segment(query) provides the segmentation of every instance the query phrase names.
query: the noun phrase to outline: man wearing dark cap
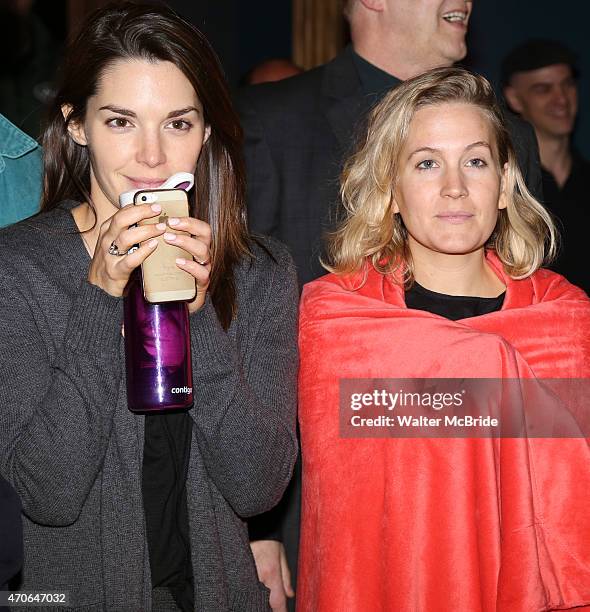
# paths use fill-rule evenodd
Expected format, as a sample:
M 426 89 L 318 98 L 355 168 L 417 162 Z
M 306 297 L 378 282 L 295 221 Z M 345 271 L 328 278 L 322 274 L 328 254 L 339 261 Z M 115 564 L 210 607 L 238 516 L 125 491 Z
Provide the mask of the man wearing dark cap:
M 502 66 L 502 75 L 504 95 L 510 107 L 533 125 L 538 140 L 542 169 L 544 203 L 558 219 L 562 237 L 561 253 L 552 267 L 590 294 L 590 273 L 587 263 L 586 245 L 590 218 L 590 164 L 572 146 L 571 139 L 577 112 L 577 80 L 576 57 L 572 51 L 559 42 L 548 40 L 531 40 L 516 48 L 504 59 Z

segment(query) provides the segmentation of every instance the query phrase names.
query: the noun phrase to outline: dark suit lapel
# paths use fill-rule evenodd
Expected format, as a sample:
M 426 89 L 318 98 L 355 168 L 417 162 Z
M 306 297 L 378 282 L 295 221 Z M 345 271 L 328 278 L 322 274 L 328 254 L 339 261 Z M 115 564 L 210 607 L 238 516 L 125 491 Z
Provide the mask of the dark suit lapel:
M 361 83 L 353 60 L 351 47 L 347 47 L 332 61 L 326 65 L 322 82 L 321 99 L 322 109 L 335 135 L 343 150 L 347 151 L 351 143 L 357 124 L 362 112 L 364 98 L 361 87 Z

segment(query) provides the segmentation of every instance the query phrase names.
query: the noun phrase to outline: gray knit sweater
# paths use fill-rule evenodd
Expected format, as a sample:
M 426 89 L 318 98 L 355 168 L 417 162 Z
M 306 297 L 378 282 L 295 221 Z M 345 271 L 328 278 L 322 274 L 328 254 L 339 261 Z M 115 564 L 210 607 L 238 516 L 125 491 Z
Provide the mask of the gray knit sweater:
M 126 406 L 123 341 L 121 333 L 122 302 L 86 282 L 89 258 L 69 211 L 76 203 L 68 202 L 53 211 L 0 231 L 0 472 L 18 491 L 24 508 L 25 558 L 23 589 L 45 592 L 69 591 L 71 608 L 79 611 L 146 612 L 151 611 L 151 582 L 141 490 L 141 473 L 145 418 L 131 413 Z M 221 328 L 210 301 L 190 317 L 195 405 L 190 414 L 194 422 L 187 490 L 196 611 L 268 611 L 268 591 L 258 582 L 243 518 L 266 511 L 278 502 L 290 478 L 297 451 L 295 431 L 297 357 L 296 340 L 297 282 L 292 261 L 280 243 L 267 241 L 276 263 L 260 247 L 254 247 L 255 259 L 236 269 L 238 314 L 227 333 Z

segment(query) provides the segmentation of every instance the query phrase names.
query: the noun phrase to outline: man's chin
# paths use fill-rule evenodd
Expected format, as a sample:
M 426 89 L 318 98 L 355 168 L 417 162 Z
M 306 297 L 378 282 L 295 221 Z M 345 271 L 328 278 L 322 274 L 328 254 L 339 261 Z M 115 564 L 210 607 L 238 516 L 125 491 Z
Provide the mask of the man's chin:
M 461 61 L 466 57 L 467 53 L 467 46 L 465 42 L 463 42 L 456 50 L 455 58 L 453 59 L 453 63 L 455 63 Z
M 542 126 L 546 129 L 543 130 L 548 133 L 554 137 L 559 137 L 570 136 L 573 131 L 574 125 L 572 121 L 551 121 Z M 529 118 L 529 122 L 532 123 L 532 122 Z
M 463 60 L 467 54 L 467 45 L 464 43 L 459 45 L 455 44 L 448 46 L 443 54 L 444 62 L 440 64 L 442 65 L 450 66 Z

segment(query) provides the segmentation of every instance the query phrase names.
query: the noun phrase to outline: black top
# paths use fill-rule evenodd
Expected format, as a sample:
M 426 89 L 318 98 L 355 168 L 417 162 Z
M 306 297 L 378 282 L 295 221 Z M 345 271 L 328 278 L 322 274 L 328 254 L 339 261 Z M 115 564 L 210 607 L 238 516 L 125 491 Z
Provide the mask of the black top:
M 590 225 L 590 163 L 575 150 L 571 152 L 573 157 L 571 172 L 564 186 L 560 189 L 551 173 L 542 168 L 542 173 L 544 200 L 546 206 L 556 218 L 562 241 L 560 253 L 557 259 L 550 267 L 557 272 L 563 275 L 571 282 L 581 287 L 590 295 L 590 271 L 587 248 L 588 236 L 588 229 Z
M 448 295 L 431 291 L 423 287 L 414 281 L 412 287 L 405 292 L 405 301 L 408 308 L 426 311 L 454 321 L 486 314 L 500 310 L 504 302 L 505 292 L 498 296 L 493 298 Z
M 186 612 L 192 611 L 194 607 L 193 585 L 186 489 L 192 430 L 192 420 L 186 412 L 146 415 L 145 420 L 145 437 L 142 482 L 143 498 L 153 587 L 168 587 L 179 607 Z

